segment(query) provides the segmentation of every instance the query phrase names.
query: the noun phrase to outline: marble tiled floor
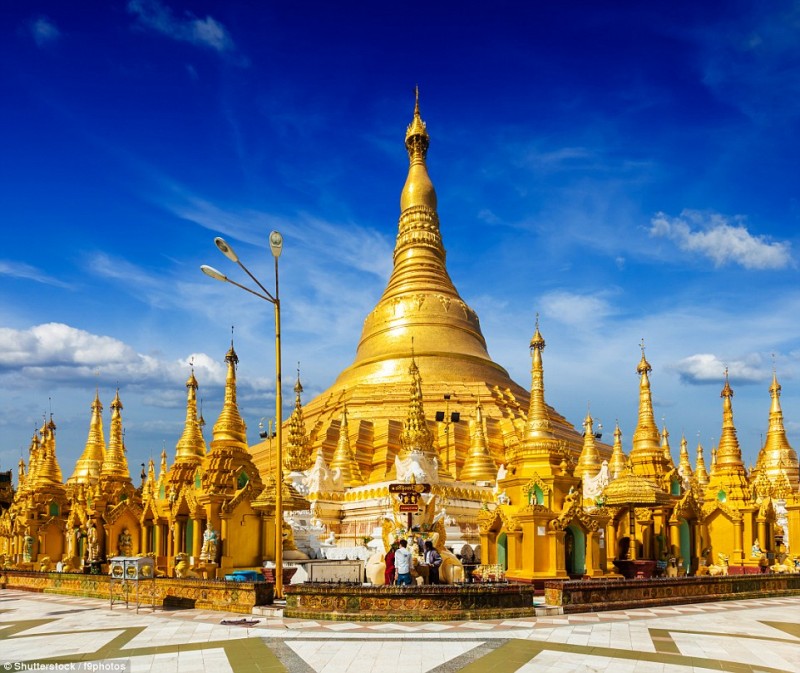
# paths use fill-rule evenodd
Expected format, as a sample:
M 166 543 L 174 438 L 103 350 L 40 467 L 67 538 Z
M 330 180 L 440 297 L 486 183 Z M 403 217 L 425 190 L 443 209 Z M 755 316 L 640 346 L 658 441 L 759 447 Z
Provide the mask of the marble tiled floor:
M 0 672 L 7 663 L 126 662 L 128 671 L 236 673 L 266 671 L 272 673 L 567 673 L 575 671 L 620 673 L 720 671 L 743 673 L 790 671 L 800 673 L 800 597 L 727 602 L 550 617 L 472 622 L 385 624 L 311 621 L 260 617 L 254 626 L 224 625 L 221 621 L 239 616 L 201 610 L 159 611 L 127 609 L 96 600 L 4 590 L 0 591 Z

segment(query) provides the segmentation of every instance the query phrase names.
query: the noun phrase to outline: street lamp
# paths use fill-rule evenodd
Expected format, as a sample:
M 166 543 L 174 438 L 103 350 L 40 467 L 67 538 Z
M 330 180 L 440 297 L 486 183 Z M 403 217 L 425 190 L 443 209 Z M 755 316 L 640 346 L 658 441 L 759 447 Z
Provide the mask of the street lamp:
M 278 260 L 282 251 L 283 240 L 280 232 L 272 231 L 269 236 L 270 248 L 274 259 L 275 277 L 275 287 L 274 294 L 265 288 L 261 283 L 239 259 L 235 252 L 225 240 L 219 237 L 214 238 L 215 245 L 227 258 L 237 264 L 253 281 L 263 293 L 251 289 L 232 280 L 212 267 L 205 265 L 200 266 L 203 273 L 217 280 L 231 284 L 273 304 L 275 319 L 276 390 L 276 410 L 275 433 L 277 448 L 275 475 L 276 486 L 275 505 L 275 598 L 283 598 L 283 556 L 282 552 L 283 540 L 282 532 L 283 518 L 283 503 L 282 490 L 283 478 L 282 455 L 282 394 L 280 316 Z

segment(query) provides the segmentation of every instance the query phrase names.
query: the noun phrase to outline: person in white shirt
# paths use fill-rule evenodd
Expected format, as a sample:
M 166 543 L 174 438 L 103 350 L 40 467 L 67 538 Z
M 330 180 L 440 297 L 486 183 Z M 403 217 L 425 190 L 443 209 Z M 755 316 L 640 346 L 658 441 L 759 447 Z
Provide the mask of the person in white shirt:
M 404 538 L 399 541 L 399 547 L 395 553 L 395 565 L 397 576 L 396 585 L 411 585 L 412 581 L 411 572 L 412 554 L 407 548 L 407 542 Z

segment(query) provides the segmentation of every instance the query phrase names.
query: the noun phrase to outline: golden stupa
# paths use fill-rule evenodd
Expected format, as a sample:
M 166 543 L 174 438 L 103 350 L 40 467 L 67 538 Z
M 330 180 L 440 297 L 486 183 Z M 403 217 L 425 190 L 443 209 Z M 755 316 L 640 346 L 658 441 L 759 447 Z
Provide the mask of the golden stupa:
M 422 398 L 429 419 L 448 407 L 448 418 L 436 424 L 429 420 L 442 473 L 440 478 L 472 481 L 507 463 L 506 447 L 522 439 L 529 403 L 530 392 L 513 381 L 507 372 L 489 354 L 476 312 L 462 299 L 448 273 L 438 214 L 436 192 L 427 170 L 426 157 L 430 139 L 425 122 L 421 119 L 418 94 L 412 120 L 406 131 L 405 145 L 409 158 L 409 171 L 402 191 L 393 270 L 381 298 L 365 320 L 353 363 L 342 372 L 330 388 L 305 405 L 303 411 L 312 457 L 320 451 L 329 466 L 339 446 L 342 412 L 346 408 L 350 443 L 365 483 L 377 483 L 392 479 L 395 455 L 402 454 L 401 438 L 408 402 L 408 373 L 413 357 L 423 383 Z M 474 450 L 469 421 L 480 404 L 491 468 L 483 458 L 479 471 L 469 464 L 470 450 Z M 564 441 L 576 460 L 584 443 L 579 432 L 551 407 L 548 414 L 556 437 Z M 267 441 L 251 447 L 256 464 L 264 475 L 272 473 L 271 456 Z M 461 421 L 451 422 L 451 412 L 460 413 Z

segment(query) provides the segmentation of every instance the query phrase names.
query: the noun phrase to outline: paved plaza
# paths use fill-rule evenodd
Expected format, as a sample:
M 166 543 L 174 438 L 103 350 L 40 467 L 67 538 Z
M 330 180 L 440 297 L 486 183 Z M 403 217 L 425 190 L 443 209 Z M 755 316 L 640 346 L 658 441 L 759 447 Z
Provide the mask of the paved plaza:
M 729 671 L 733 673 L 800 671 L 800 596 L 519 619 L 474 622 L 420 623 L 371 623 L 325 622 L 252 616 L 259 621 L 253 626 L 225 625 L 220 622 L 240 619 L 241 615 L 197 610 L 137 610 L 99 600 L 4 590 L 0 591 L 0 670 L 35 670 L 37 664 L 75 662 L 78 670 L 92 670 L 92 664 L 117 665 L 117 671 L 199 672 L 342 673 L 566 673 L 571 671 L 652 672 Z

